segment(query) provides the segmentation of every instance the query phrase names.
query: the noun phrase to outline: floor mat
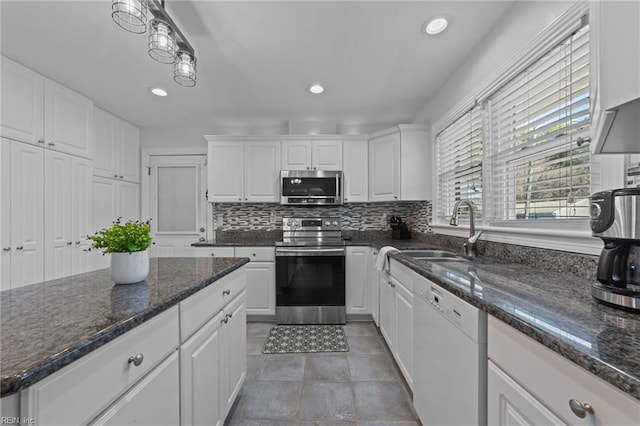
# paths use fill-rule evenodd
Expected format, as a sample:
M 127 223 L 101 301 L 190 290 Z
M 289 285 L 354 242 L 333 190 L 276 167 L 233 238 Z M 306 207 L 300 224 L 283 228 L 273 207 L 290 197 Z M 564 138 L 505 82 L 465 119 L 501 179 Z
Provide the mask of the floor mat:
M 296 325 L 292 326 L 274 326 L 270 331 L 263 348 L 262 353 L 268 354 L 285 353 L 342 352 L 348 352 L 349 348 L 343 327 L 338 325 Z

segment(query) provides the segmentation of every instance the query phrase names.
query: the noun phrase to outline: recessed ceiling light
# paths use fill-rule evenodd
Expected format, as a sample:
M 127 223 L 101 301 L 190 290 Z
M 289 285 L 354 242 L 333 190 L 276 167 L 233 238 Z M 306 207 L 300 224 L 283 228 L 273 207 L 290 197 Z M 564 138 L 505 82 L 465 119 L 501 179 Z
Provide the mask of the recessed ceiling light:
M 164 89 L 157 87 L 153 88 L 152 87 L 151 92 L 155 95 L 161 97 L 165 97 L 169 94 Z
M 321 85 L 317 84 L 313 84 L 309 89 L 310 92 L 314 94 L 319 94 L 323 93 L 324 89 Z
M 423 32 L 429 35 L 434 35 L 438 34 L 442 32 L 447 28 L 448 24 L 448 18 L 445 16 L 439 16 L 428 19 L 424 24 L 423 27 Z

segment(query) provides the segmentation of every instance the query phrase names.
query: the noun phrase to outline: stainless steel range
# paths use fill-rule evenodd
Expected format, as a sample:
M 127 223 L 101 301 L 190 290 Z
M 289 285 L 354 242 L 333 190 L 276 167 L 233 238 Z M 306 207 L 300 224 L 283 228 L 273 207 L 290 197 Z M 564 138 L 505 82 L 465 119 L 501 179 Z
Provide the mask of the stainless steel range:
M 317 217 L 283 218 L 283 242 L 276 242 L 276 317 L 278 324 L 344 324 L 346 319 L 345 296 L 345 244 L 342 238 L 339 218 Z

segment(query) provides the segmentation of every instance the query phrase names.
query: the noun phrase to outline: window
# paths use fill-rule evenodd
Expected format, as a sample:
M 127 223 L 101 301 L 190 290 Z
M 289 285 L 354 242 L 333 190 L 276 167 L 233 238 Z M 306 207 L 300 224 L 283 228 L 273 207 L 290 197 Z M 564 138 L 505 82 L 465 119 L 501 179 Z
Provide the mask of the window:
M 483 151 L 482 112 L 481 108 L 476 106 L 445 128 L 437 137 L 438 202 L 437 216 L 444 221 L 452 215 L 455 202 L 462 199 L 470 200 L 474 203 L 476 212 L 475 217 L 482 217 L 482 167 Z M 466 219 L 468 214 L 466 207 L 461 207 L 460 212 L 460 219 Z
M 489 97 L 486 108 L 488 123 L 487 159 L 490 166 L 486 171 L 488 189 L 485 201 L 491 210 L 490 221 L 588 218 L 592 176 L 591 159 L 589 145 L 581 142 L 589 136 L 590 115 L 589 60 L 589 29 L 587 24 L 570 36 Z

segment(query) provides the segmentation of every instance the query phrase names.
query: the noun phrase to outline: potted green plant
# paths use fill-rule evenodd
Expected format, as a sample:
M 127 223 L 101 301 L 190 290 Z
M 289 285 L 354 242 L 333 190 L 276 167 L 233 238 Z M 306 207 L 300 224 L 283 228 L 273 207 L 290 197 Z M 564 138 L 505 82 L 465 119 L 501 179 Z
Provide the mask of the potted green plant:
M 144 281 L 149 274 L 149 260 L 148 249 L 152 242 L 152 238 L 150 234 L 150 221 L 128 221 L 124 223 L 118 217 L 109 228 L 103 229 L 88 237 L 92 242 L 92 248 L 103 250 L 103 254 L 111 253 L 111 265 L 110 270 L 112 278 L 116 284 L 129 284 Z

